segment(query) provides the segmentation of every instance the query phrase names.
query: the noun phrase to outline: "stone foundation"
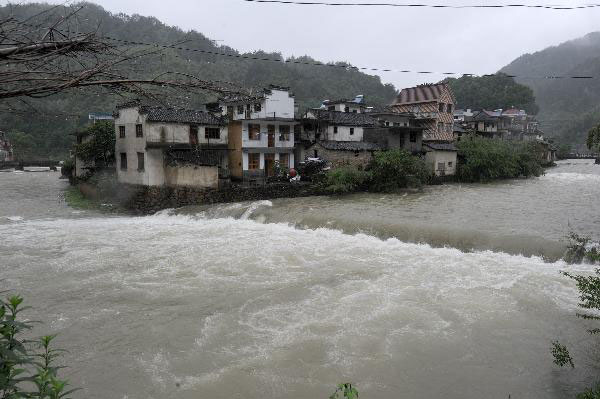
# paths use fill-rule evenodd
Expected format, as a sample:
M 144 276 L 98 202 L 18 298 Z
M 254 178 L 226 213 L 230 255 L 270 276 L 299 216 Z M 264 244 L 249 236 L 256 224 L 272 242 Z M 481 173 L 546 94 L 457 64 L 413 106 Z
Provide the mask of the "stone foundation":
M 163 209 L 194 205 L 264 200 L 278 198 L 291 198 L 326 194 L 322 190 L 310 183 L 274 183 L 272 184 L 249 187 L 242 187 L 234 186 L 218 190 L 212 189 L 199 189 L 187 187 L 149 186 L 140 186 L 121 184 L 117 192 L 116 198 L 112 199 L 121 206 L 137 214 L 151 214 Z

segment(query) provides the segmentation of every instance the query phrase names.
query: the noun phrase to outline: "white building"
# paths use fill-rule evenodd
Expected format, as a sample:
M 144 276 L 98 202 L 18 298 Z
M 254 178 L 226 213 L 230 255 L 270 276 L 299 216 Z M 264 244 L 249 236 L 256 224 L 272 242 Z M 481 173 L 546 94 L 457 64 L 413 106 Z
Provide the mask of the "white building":
M 202 188 L 218 188 L 220 179 L 228 178 L 228 159 L 227 154 L 228 130 L 224 119 L 220 116 L 205 111 L 178 109 L 143 105 L 133 102 L 118 107 L 115 117 L 116 147 L 115 156 L 118 181 L 123 183 L 154 186 L 166 185 L 171 186 L 186 186 Z
M 229 145 L 229 167 L 232 179 L 247 181 L 261 181 L 274 174 L 276 164 L 286 168 L 294 167 L 295 104 L 294 98 L 287 88 L 272 86 L 252 96 L 226 98 L 221 100 L 222 113 L 228 117 Z
M 446 142 L 423 142 L 423 148 L 426 152 L 425 155 L 425 161 L 432 173 L 439 177 L 456 175 L 457 159 L 457 150 L 454 144 Z

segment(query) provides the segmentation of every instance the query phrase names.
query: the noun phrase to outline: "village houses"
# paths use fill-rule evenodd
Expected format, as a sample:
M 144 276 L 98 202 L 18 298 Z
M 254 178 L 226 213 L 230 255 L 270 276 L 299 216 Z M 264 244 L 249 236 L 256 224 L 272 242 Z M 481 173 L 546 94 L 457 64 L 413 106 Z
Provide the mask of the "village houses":
M 13 150 L 11 144 L 8 139 L 8 138 L 3 131 L 0 131 L 0 162 L 9 162 L 13 161 Z
M 437 176 L 455 175 L 457 160 L 457 151 L 453 143 L 454 139 L 454 113 L 456 101 L 449 84 L 443 83 L 421 85 L 401 90 L 392 107 L 396 112 L 403 113 L 409 112 L 413 114 L 423 129 L 423 148 L 425 152 L 425 161 L 430 167 L 432 172 Z
M 219 103 L 223 117 L 228 119 L 229 138 L 228 142 L 230 175 L 233 180 L 249 182 L 261 182 L 274 174 L 276 165 L 283 168 L 289 168 L 294 166 L 294 138 L 296 122 L 295 117 L 295 100 L 288 88 L 273 85 L 251 96 L 230 97 L 221 99 Z
M 187 186 L 201 188 L 218 188 L 220 181 L 226 181 L 229 177 L 228 148 L 228 129 L 224 118 L 207 110 L 191 110 L 145 105 L 136 101 L 118 106 L 115 116 L 116 146 L 115 150 L 117 177 L 119 182 L 131 184 L 155 186 L 161 185 L 174 186 Z

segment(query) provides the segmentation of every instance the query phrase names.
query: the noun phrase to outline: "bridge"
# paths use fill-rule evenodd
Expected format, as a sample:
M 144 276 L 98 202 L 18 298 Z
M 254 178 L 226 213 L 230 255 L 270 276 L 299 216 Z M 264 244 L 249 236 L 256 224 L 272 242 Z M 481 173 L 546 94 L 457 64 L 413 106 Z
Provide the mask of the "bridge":
M 567 159 L 600 159 L 600 154 L 596 153 L 597 154 L 591 153 L 584 154 L 580 153 L 570 153 L 564 158 Z
M 19 170 L 23 170 L 24 167 L 55 167 L 59 166 L 59 161 L 0 161 L 0 169 L 9 169 L 13 168 Z

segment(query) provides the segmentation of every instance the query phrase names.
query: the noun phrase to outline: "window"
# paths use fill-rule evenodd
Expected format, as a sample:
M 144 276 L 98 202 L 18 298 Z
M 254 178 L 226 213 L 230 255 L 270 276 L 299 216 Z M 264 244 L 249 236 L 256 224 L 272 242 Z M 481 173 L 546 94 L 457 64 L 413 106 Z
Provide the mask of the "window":
M 206 129 L 205 127 L 205 138 L 208 139 L 220 139 L 220 128 L 211 128 L 207 127 Z
M 333 128 L 333 133 L 336 134 L 338 133 L 338 128 L 339 127 L 335 126 Z
M 398 122 L 394 122 L 393 125 L 393 126 L 398 127 L 402 125 Z
M 439 105 L 439 112 L 444 112 L 445 106 L 445 104 L 441 103 Z
M 344 112 L 347 113 L 349 112 L 349 108 L 347 105 L 344 109 Z
M 449 161 L 451 162 L 448 162 L 448 167 L 452 167 L 453 163 L 454 162 Z
M 198 144 L 198 126 L 194 125 L 190 125 L 189 130 L 189 144 L 193 146 L 199 145 Z
M 127 170 L 127 154 L 125 153 L 121 153 L 120 156 L 120 169 L 123 170 Z
M 290 139 L 290 126 L 288 125 L 279 125 L 279 140 L 282 141 L 289 141 Z
M 249 140 L 260 140 L 260 125 L 258 124 L 248 124 L 248 134 Z
M 136 124 L 136 137 L 143 137 L 143 129 L 142 124 Z
M 260 112 L 261 110 L 261 104 L 259 103 L 255 103 L 254 106 L 254 111 L 256 112 Z
M 328 109 L 330 111 L 335 111 L 335 106 L 329 106 Z
M 409 137 L 410 142 L 415 143 L 417 140 L 417 134 L 415 132 L 411 132 L 410 135 L 410 139 Z
M 453 105 L 451 104 L 447 104 L 447 113 L 452 113 L 453 111 Z
M 260 165 L 260 153 L 249 153 L 248 156 L 248 169 L 250 170 L 254 170 L 259 169 Z
M 444 124 L 440 122 L 438 124 L 438 132 L 442 133 L 444 128 Z
M 137 155 L 138 169 L 137 167 L 138 172 L 143 172 L 144 170 L 144 153 L 138 152 Z
M 353 135 L 354 135 L 354 128 L 350 128 L 350 133 L 348 134 Z
M 389 121 L 385 121 L 385 125 L 386 127 L 390 126 L 390 122 Z
M 285 153 L 283 153 L 279 155 L 279 165 L 282 167 L 289 168 L 289 154 Z
M 358 111 L 356 109 L 351 112 L 355 113 L 358 113 Z
M 238 105 L 237 108 L 237 114 L 244 114 L 244 109 L 243 105 Z
M 119 128 L 119 137 L 121 138 L 125 138 L 126 136 L 125 130 L 125 126 L 121 126 L 117 127 Z

